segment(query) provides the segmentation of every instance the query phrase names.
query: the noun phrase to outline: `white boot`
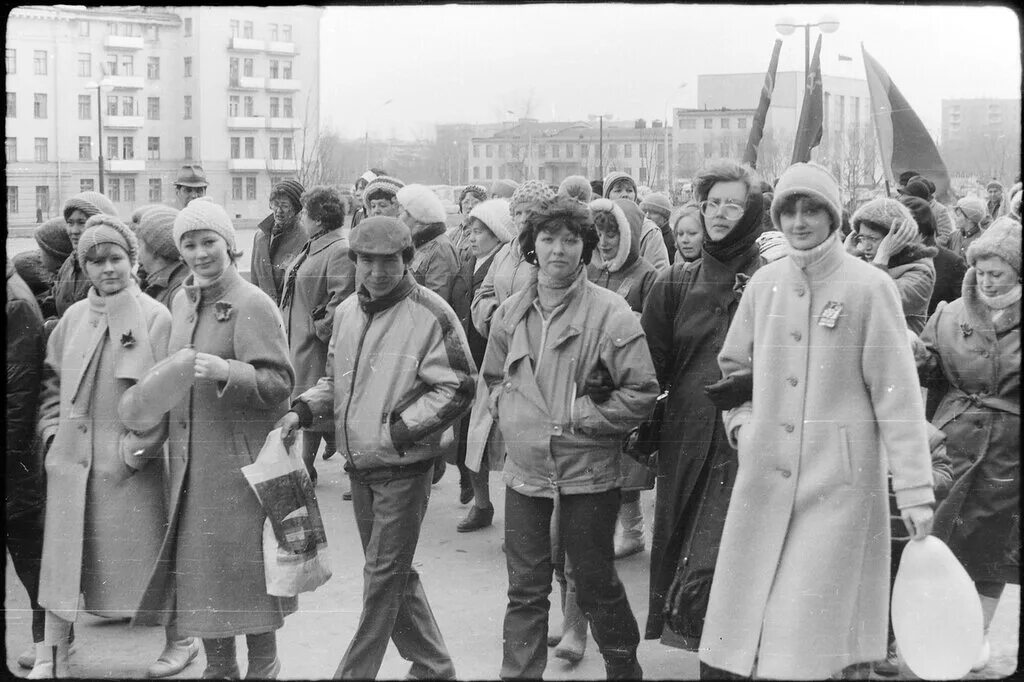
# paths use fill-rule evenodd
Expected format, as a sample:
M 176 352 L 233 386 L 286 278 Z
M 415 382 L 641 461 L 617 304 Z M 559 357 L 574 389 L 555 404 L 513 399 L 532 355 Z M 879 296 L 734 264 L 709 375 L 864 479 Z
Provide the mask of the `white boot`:
M 979 654 L 978 658 L 970 670 L 973 672 L 978 672 L 984 669 L 988 664 L 991 654 L 991 648 L 988 634 L 990 626 L 999 602 L 999 598 L 990 597 L 979 595 L 982 608 L 984 633 L 982 645 Z
M 36 658 L 35 665 L 27 676 L 28 679 L 46 679 L 71 677 L 69 666 L 69 643 L 63 639 L 58 645 L 54 646 L 41 643 L 36 645 Z
M 645 547 L 644 536 L 644 523 L 640 499 L 633 502 L 621 503 L 618 518 L 618 524 L 621 528 L 621 536 L 617 532 L 614 545 L 614 556 L 617 560 L 644 551 Z

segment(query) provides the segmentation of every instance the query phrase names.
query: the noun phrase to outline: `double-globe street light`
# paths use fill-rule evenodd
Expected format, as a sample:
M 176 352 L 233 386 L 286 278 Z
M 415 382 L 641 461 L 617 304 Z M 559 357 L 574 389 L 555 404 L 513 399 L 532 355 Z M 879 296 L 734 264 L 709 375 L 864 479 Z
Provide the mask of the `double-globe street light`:
M 102 106 L 102 98 L 101 93 L 113 90 L 114 85 L 101 79 L 99 82 L 93 81 L 86 84 L 87 88 L 96 90 L 97 98 L 97 105 L 98 123 L 97 134 L 98 170 L 98 177 L 99 191 L 102 195 L 105 191 L 104 184 L 104 162 L 102 150 L 103 141 Z
M 806 23 L 802 24 L 794 23 L 792 19 L 785 18 L 776 23 L 775 27 L 778 33 L 784 36 L 790 35 L 798 28 L 803 28 L 805 41 L 804 77 L 806 80 L 810 65 L 810 29 L 816 27 L 823 33 L 832 33 L 838 30 L 839 26 L 839 21 L 831 17 L 825 17 L 815 23 Z

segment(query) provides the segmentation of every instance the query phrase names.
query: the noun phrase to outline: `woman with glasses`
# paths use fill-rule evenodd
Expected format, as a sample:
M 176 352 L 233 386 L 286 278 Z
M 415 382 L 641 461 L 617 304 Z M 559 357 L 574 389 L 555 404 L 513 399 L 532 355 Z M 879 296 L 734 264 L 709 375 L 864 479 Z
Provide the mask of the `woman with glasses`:
M 888 273 L 897 286 L 907 327 L 916 334 L 920 334 L 928 319 L 928 307 L 936 279 L 936 273 L 933 261 L 939 250 L 935 247 L 927 245 L 909 209 L 895 199 L 879 198 L 867 203 L 857 210 L 851 220 L 852 231 L 845 243 L 848 252 Z
M 287 268 L 310 237 L 298 216 L 302 209 L 301 198 L 305 188 L 296 180 L 285 180 L 274 186 L 269 199 L 269 206 L 272 213 L 259 223 L 253 244 L 250 268 L 250 281 L 270 296 L 275 304 L 279 304 Z
M 704 387 L 720 379 L 717 357 L 748 278 L 763 264 L 756 241 L 761 229 L 763 206 L 760 184 L 752 170 L 729 161 L 704 169 L 694 181 L 703 241 L 700 259 L 692 262 L 678 261 L 659 276 L 644 307 L 642 321 L 662 390 L 669 391 L 659 450 L 648 616 L 645 637 L 696 651 L 699 639 L 724 519 L 736 473 L 736 453 L 726 439 L 719 408 L 705 393 Z

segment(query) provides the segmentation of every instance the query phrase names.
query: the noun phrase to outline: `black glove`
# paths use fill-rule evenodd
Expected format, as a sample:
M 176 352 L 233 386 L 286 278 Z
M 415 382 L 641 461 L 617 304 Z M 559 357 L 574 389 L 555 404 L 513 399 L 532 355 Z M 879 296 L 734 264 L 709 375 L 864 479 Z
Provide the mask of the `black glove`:
M 705 386 L 704 391 L 709 400 L 720 410 L 728 410 L 739 406 L 752 399 L 752 373 L 741 373 L 732 375 L 712 384 Z
M 585 383 L 583 395 L 589 396 L 595 404 L 601 404 L 610 399 L 612 393 L 615 389 L 612 377 L 600 360 L 588 376 Z

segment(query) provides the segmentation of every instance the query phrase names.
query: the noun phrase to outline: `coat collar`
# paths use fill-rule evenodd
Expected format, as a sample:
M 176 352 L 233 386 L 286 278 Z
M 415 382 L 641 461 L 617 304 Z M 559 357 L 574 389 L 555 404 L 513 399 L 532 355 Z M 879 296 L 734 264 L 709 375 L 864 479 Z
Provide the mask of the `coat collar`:
M 310 240 L 309 256 L 315 254 L 327 248 L 331 245 L 344 239 L 347 243 L 347 237 L 343 234 L 341 228 L 337 228 L 316 236 Z
M 824 242 L 811 250 L 821 250 L 811 256 L 808 263 L 804 264 L 801 259 L 794 259 L 791 254 L 787 259 L 795 270 L 809 280 L 825 280 L 839 268 L 846 257 L 857 258 L 847 253 L 843 244 L 837 236 L 837 231 L 833 231 Z
M 549 349 L 556 347 L 567 339 L 580 333 L 585 326 L 587 311 L 587 307 L 583 300 L 589 286 L 594 286 L 588 281 L 587 268 L 583 267 L 576 279 L 570 286 L 564 299 L 566 308 L 562 315 L 571 314 L 565 330 L 549 345 Z M 532 308 L 538 296 L 538 281 L 533 281 L 522 292 L 505 321 L 506 330 L 512 334 Z
M 198 307 L 202 303 L 210 303 L 223 298 L 229 291 L 237 286 L 243 280 L 235 265 L 229 265 L 219 278 L 205 287 L 201 287 L 195 284 L 195 274 L 190 274 L 181 285 L 193 307 Z
M 1000 334 L 1020 325 L 1021 317 L 1021 309 L 1020 305 L 1011 306 L 1002 314 L 997 322 L 993 322 L 991 309 L 979 297 L 977 283 L 977 276 L 975 268 L 970 267 L 965 275 L 962 286 L 962 296 L 965 313 L 971 326 L 978 330 L 987 334 Z
M 174 275 L 183 270 L 187 270 L 187 265 L 183 262 L 179 261 L 170 264 L 159 270 L 154 273 L 147 273 L 146 280 L 147 289 L 154 288 L 166 289 Z
M 365 314 L 372 315 L 389 309 L 410 295 L 417 285 L 415 278 L 407 267 L 403 278 L 395 288 L 384 297 L 377 299 L 371 299 L 364 285 L 360 284 L 356 294 L 361 308 Z

